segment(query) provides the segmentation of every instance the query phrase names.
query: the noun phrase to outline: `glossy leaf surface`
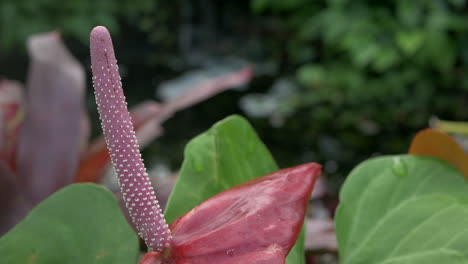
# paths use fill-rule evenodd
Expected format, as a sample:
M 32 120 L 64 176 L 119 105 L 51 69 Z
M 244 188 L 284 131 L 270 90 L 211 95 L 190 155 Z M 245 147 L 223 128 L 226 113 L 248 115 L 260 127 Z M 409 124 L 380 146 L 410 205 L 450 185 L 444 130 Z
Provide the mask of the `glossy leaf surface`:
M 294 244 L 300 232 L 309 198 L 314 182 L 320 174 L 321 168 L 319 164 L 306 164 L 296 167 L 282 170 L 237 186 L 217 195 L 198 206 L 171 225 L 173 236 L 171 252 L 175 263 L 197 263 L 201 264 L 216 263 L 283 263 L 287 254 Z
M 139 247 L 136 235 L 125 220 L 115 199 L 112 194 L 104 188 L 93 184 L 76 184 L 64 188 L 51 196 L 36 207 L 31 212 L 23 221 L 0 239 L 0 263 L 33 264 L 67 263 L 72 264 L 92 263 L 127 264 L 136 262 L 139 252 Z
M 270 153 L 258 137 L 253 129 L 246 120 L 238 116 L 231 116 L 217 123 L 209 130 L 190 141 L 185 150 L 185 157 L 179 178 L 169 199 L 165 214 L 166 220 L 170 223 L 207 199 L 229 188 L 252 179 L 260 177 L 277 170 L 278 168 Z M 288 257 L 287 264 L 304 264 L 304 234 L 301 235 Z
M 294 244 L 299 234 L 304 219 L 309 197 L 314 184 L 321 172 L 321 165 L 310 163 L 295 167 L 281 170 L 236 186 L 217 195 L 204 202 L 171 224 L 173 239 L 170 249 L 163 254 L 162 263 L 181 264 L 185 263 L 198 264 L 208 264 L 212 263 L 223 264 L 243 263 L 247 264 L 274 263 L 285 263 L 285 257 Z M 155 254 L 156 259 L 160 256 Z
M 341 264 L 373 263 L 409 263 L 413 264 L 466 263 L 468 259 L 466 248 L 468 241 L 468 185 L 461 174 L 456 168 L 442 160 L 431 157 L 403 156 L 382 157 L 366 161 L 354 169 L 348 177 L 340 193 L 340 203 L 336 217 L 336 227 Z
M 178 180 L 169 199 L 165 214 L 167 221 L 172 222 L 193 208 L 215 195 L 231 187 L 278 170 L 278 167 L 268 150 L 258 137 L 253 129 L 246 120 L 238 116 L 231 116 L 217 123 L 210 129 L 189 142 L 184 153 L 184 159 Z
M 425 129 L 416 134 L 407 153 L 415 155 L 421 155 L 437 157 L 450 163 L 461 171 L 466 179 L 468 180 L 468 156 L 461 146 L 449 135 L 441 131 L 433 129 Z

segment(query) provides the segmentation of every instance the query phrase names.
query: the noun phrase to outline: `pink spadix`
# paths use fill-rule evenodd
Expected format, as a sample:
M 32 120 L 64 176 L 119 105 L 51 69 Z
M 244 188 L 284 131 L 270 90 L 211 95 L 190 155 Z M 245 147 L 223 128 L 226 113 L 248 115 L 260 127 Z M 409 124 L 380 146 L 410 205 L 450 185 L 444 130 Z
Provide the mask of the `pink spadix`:
M 103 131 L 111 158 L 113 167 L 117 175 L 122 194 L 127 207 L 140 236 L 144 239 L 147 245 L 155 251 L 161 252 L 170 245 L 171 234 L 162 213 L 149 178 L 141 158 L 133 126 L 127 107 L 111 39 L 109 32 L 105 27 L 99 26 L 92 29 L 90 40 L 93 81 L 94 89 Z

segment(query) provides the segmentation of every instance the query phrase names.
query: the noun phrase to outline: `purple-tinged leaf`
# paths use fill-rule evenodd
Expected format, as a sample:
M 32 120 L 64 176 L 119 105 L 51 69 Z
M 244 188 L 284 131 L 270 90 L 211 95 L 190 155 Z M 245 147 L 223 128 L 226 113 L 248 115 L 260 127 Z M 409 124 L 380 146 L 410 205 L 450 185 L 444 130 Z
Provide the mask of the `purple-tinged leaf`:
M 83 98 L 85 87 L 85 77 L 84 70 L 68 51 L 62 42 L 58 33 L 54 32 L 33 36 L 28 41 L 28 50 L 31 61 L 27 85 L 28 90 L 27 105 L 24 124 L 20 136 L 17 158 L 18 166 L 18 177 L 23 188 L 33 203 L 38 203 L 54 191 L 73 182 L 80 153 L 80 118 L 83 111 Z
M 337 251 L 337 243 L 335 230 L 334 223 L 332 219 L 314 219 L 306 218 L 306 235 L 305 246 L 306 250 L 317 251 L 323 250 L 330 251 Z
M 166 102 L 163 109 L 165 118 L 164 120 L 168 118 L 178 111 L 186 108 L 205 100 L 227 89 L 248 83 L 252 79 L 253 73 L 253 68 L 249 66 L 238 71 L 203 81 L 190 88 L 183 92 L 175 98 Z
M 91 126 L 88 114 L 84 108 L 83 110 L 85 111 L 82 111 L 80 119 L 80 153 L 83 154 L 87 149 L 91 130 Z
M 20 186 L 17 184 L 15 176 L 12 172 L 8 167 L 6 163 L 0 159 L 0 236 L 6 232 L 22 219 L 23 219 L 32 207 L 28 203 L 24 198 L 23 194 L 20 189 Z
M 311 199 L 317 199 L 321 198 L 326 195 L 328 191 L 328 187 L 326 181 L 323 176 L 318 178 L 314 186 L 314 188 L 311 195 Z
M 135 125 L 135 130 L 140 149 L 145 147 L 162 134 L 163 130 L 161 126 L 161 118 L 162 110 L 163 106 L 155 101 L 146 101 L 137 105 L 130 110 L 132 121 Z

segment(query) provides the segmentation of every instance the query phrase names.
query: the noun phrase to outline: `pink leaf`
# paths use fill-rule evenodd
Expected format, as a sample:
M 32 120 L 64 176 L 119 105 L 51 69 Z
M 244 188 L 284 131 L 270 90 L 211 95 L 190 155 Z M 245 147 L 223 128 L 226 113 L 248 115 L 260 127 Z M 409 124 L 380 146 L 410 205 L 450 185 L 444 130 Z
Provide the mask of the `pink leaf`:
M 167 101 L 163 108 L 165 119 L 166 119 L 178 111 L 181 110 L 205 100 L 227 89 L 244 84 L 250 81 L 253 75 L 253 68 L 249 66 L 242 69 L 236 72 L 211 79 L 198 83 L 193 87 L 184 92 L 173 100 Z
M 170 227 L 174 236 L 170 248 L 160 254 L 151 254 L 144 259 L 142 263 L 151 263 L 176 264 L 209 264 L 213 263 L 222 264 L 242 263 L 246 264 L 275 263 L 284 263 L 285 258 L 298 237 L 306 211 L 309 197 L 316 179 L 320 175 L 321 165 L 312 163 L 278 171 L 262 177 L 239 185 L 229 189 L 209 199 L 172 223 Z
M 23 219 L 32 207 L 24 197 L 20 187 L 17 183 L 14 175 L 8 167 L 4 161 L 0 160 L 0 229 L 0 236 L 2 235 Z
M 28 49 L 31 60 L 27 85 L 28 89 L 27 106 L 24 123 L 20 136 L 17 156 L 18 170 L 18 176 L 25 191 L 33 203 L 38 203 L 50 194 L 65 185 L 72 183 L 80 154 L 80 118 L 83 111 L 83 101 L 85 86 L 85 77 L 84 70 L 68 51 L 62 42 L 58 33 L 55 32 L 33 36 L 28 41 Z
M 321 250 L 336 251 L 337 249 L 337 243 L 335 230 L 334 223 L 332 219 L 307 219 L 306 222 L 306 231 L 307 229 L 305 245 L 306 250 L 313 250 L 317 251 Z

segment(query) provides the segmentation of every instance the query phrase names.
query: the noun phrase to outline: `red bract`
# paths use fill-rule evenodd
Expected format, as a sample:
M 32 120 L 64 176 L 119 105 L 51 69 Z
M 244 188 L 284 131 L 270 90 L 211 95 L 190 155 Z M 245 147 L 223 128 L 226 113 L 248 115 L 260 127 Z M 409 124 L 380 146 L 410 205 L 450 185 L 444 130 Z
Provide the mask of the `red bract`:
M 225 191 L 209 199 L 172 223 L 170 227 L 173 237 L 170 247 L 161 253 L 150 252 L 142 260 L 139 264 L 215 264 L 266 264 L 285 263 L 285 258 L 297 239 L 304 219 L 308 201 L 312 188 L 321 171 L 321 165 L 310 163 L 292 168 L 284 169 L 251 181 L 239 185 Z

